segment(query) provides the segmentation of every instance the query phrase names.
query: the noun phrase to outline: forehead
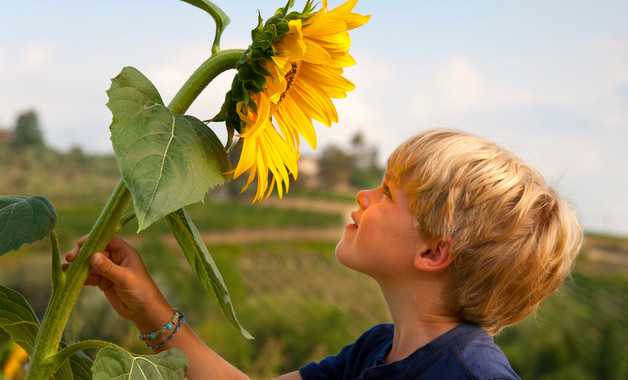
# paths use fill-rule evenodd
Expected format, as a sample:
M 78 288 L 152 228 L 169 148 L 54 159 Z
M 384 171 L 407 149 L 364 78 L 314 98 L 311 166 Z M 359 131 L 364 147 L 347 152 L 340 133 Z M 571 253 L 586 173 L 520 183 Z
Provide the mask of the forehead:
M 394 183 L 397 187 L 402 188 L 404 187 L 404 183 L 407 182 L 407 168 L 395 165 L 394 162 L 389 161 L 385 170 L 383 178 L 384 182 L 389 183 Z
M 398 176 L 393 172 L 388 170 L 385 171 L 383 178 L 383 183 L 390 187 L 395 189 L 407 195 L 407 192 L 406 181 L 401 180 L 400 181 Z

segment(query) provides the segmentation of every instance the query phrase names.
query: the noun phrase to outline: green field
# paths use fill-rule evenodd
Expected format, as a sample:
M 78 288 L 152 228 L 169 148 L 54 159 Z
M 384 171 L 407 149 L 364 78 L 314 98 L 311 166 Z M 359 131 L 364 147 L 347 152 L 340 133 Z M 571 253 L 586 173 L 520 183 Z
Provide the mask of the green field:
M 245 197 L 226 196 L 220 201 L 208 197 L 205 203 L 189 207 L 188 211 L 203 234 L 229 288 L 238 317 L 256 339 L 249 342 L 232 328 L 194 277 L 163 223 L 157 223 L 136 236 L 133 221 L 120 232 L 138 248 L 167 299 L 185 313 L 186 319 L 209 345 L 255 378 L 267 378 L 337 352 L 373 324 L 390 320 L 377 286 L 371 279 L 342 267 L 334 260 L 334 247 L 350 209 L 356 206 L 352 196 L 298 189 L 281 201 L 273 199 L 252 206 Z M 525 379 L 624 379 L 628 378 L 628 285 L 628 239 L 590 234 L 571 278 L 562 289 L 542 303 L 538 311 L 521 323 L 502 332 L 497 339 L 515 369 Z M 57 230 L 64 253 L 69 250 L 77 239 L 89 231 L 118 176 L 112 157 L 69 157 L 48 151 L 8 157 L 0 150 L 1 194 L 46 195 L 54 204 L 58 214 Z M 131 323 L 120 318 L 96 289 L 84 288 L 65 331 L 65 340 L 71 342 L 83 339 L 107 339 L 138 353 L 147 353 Z M 0 283 L 23 293 L 41 318 L 50 293 L 50 264 L 49 241 L 44 240 L 0 256 Z M 0 331 L 0 361 L 2 344 L 9 338 Z M 58 159 L 59 165 L 47 164 Z
M 281 242 L 248 242 L 244 244 L 217 244 L 209 247 L 223 274 L 241 322 L 257 339 L 246 341 L 219 313 L 212 298 L 198 284 L 178 249 L 169 243 L 165 226 L 157 225 L 138 236 L 134 235 L 134 226 L 128 226 L 123 232 L 138 248 L 170 302 L 184 311 L 189 322 L 206 342 L 257 379 L 272 376 L 336 352 L 373 324 L 390 320 L 376 284 L 367 277 L 344 268 L 335 261 L 333 254 L 335 241 L 300 240 L 299 235 Z M 516 369 L 526 379 L 628 379 L 628 366 L 624 360 L 628 355 L 628 329 L 624 322 L 628 317 L 628 267 L 589 258 L 588 251 L 601 248 L 628 256 L 623 239 L 592 236 L 575 268 L 574 275 L 562 289 L 544 302 L 536 313 L 517 326 L 505 330 L 496 338 Z M 190 212 L 205 233 L 217 237 L 234 230 L 246 235 L 257 230 L 281 229 L 298 225 L 314 231 L 342 225 L 342 216 L 316 212 L 252 206 L 244 202 L 230 201 L 226 203 L 208 203 L 190 208 Z M 139 353 L 147 353 L 146 349 L 136 338 L 133 326 L 116 315 L 97 290 L 85 288 L 70 319 L 65 336 L 68 341 L 97 338 L 111 340 Z M 43 241 L 1 257 L 0 283 L 18 290 L 25 295 L 40 317 L 46 307 L 49 289 L 49 263 L 48 242 Z M 87 230 L 99 211 L 98 207 L 73 206 L 59 208 L 59 231 L 66 251 Z M 221 215 L 219 220 L 211 215 Z

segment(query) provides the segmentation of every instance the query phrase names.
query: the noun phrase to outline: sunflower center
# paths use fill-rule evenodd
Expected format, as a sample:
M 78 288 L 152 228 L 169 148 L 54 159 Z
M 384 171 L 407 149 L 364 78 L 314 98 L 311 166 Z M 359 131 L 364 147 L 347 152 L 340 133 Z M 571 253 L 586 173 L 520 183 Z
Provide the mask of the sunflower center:
M 299 70 L 298 70 L 300 65 L 296 62 L 292 62 L 294 63 L 291 63 L 291 69 L 284 77 L 286 81 L 287 85 L 286 84 L 286 89 L 281 95 L 279 100 L 277 104 L 280 104 L 283 100 L 291 88 L 294 82 L 295 81 Z

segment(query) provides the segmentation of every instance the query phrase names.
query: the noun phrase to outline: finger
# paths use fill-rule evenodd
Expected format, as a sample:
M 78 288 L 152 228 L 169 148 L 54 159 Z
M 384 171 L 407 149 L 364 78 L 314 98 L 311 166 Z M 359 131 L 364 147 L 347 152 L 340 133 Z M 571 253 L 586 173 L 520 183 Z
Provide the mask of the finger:
M 82 236 L 77 242 L 77 245 L 79 248 L 82 247 L 82 246 L 87 239 L 89 235 L 89 234 Z
M 96 253 L 90 258 L 90 262 L 92 266 L 92 274 L 98 274 L 110 280 L 114 283 L 123 283 L 126 278 L 126 274 L 125 269 L 119 266 L 114 263 L 107 257 L 101 253 Z
M 114 235 L 107 244 L 106 249 L 113 252 L 122 251 L 134 251 L 135 249 L 129 244 L 124 240 L 116 235 Z
M 114 284 L 112 281 L 106 278 L 101 276 L 100 281 L 100 282 L 98 285 L 99 289 L 104 292 L 107 292 Z
M 98 286 L 101 281 L 102 276 L 99 275 L 89 274 L 86 279 L 84 283 L 84 285 L 91 286 Z
M 120 265 L 124 262 L 124 267 L 132 267 L 137 269 L 141 268 L 145 268 L 142 258 L 135 248 L 122 239 L 116 236 L 114 236 L 110 241 L 106 247 L 111 253 L 108 257 L 116 264 Z
M 66 254 L 65 259 L 68 262 L 72 262 L 76 256 L 79 250 L 79 247 L 77 246 L 71 250 Z
M 65 258 L 67 262 L 73 262 L 77 255 L 80 249 L 79 247 L 75 247 L 70 251 L 66 254 Z M 110 251 L 105 249 L 101 253 L 107 257 L 109 258 L 111 257 L 111 253 Z
M 100 275 L 97 275 L 89 274 L 86 279 L 84 283 L 84 285 L 89 286 L 97 286 L 102 292 L 106 291 L 113 286 L 113 282 L 110 280 Z
M 88 237 L 90 235 L 85 235 L 79 239 L 76 243 L 76 245 L 72 250 L 67 253 L 65 257 L 66 261 L 70 262 L 73 261 L 80 248 L 81 248 Z

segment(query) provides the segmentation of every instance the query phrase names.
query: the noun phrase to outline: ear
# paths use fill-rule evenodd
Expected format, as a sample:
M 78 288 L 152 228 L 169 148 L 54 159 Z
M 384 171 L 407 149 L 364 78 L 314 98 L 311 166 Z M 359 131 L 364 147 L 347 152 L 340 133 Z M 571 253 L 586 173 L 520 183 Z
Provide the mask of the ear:
M 428 245 L 425 249 L 416 254 L 413 263 L 415 268 L 422 271 L 440 271 L 446 269 L 453 260 L 450 256 L 450 252 L 452 240 L 450 236 L 445 237 L 445 238 L 437 240 L 433 243 Z

